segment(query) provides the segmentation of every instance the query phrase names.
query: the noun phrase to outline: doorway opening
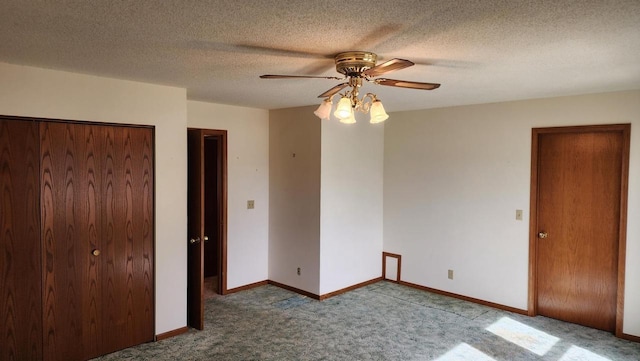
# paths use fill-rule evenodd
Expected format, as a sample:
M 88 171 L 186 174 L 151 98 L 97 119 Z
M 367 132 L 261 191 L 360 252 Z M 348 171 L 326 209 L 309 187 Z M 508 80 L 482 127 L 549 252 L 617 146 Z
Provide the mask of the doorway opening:
M 223 293 L 222 280 L 221 240 L 219 236 L 221 233 L 221 206 L 222 188 L 221 145 L 222 140 L 220 135 L 205 135 L 204 140 L 204 236 L 204 298 L 206 299 L 214 297 Z M 213 237 L 206 235 L 214 235 Z
M 227 247 L 226 241 L 227 215 L 227 132 L 222 130 L 194 129 L 190 128 L 188 132 L 188 233 L 188 298 L 187 309 L 189 326 L 203 330 L 204 310 L 204 300 L 227 293 L 226 283 Z
M 622 330 L 626 247 L 626 223 L 630 133 L 630 124 L 612 125 L 539 128 L 532 129 L 532 145 L 529 252 L 529 289 L 528 312 L 530 316 L 541 315 L 612 332 L 619 337 L 623 336 Z

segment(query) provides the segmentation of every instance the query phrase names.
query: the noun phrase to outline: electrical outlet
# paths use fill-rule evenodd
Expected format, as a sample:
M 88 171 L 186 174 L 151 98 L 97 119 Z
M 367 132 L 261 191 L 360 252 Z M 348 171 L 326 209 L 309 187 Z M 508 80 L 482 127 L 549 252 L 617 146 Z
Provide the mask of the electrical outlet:
M 248 200 L 247 203 L 247 209 L 254 209 L 255 203 L 254 205 L 254 200 Z
M 521 220 L 519 221 L 523 220 L 523 210 L 521 210 L 517 209 L 516 212 L 516 220 Z
M 448 270 L 448 279 L 453 280 L 453 272 L 455 271 L 451 270 Z
M 297 275 L 300 276 L 301 274 L 301 269 L 299 266 L 297 269 Z

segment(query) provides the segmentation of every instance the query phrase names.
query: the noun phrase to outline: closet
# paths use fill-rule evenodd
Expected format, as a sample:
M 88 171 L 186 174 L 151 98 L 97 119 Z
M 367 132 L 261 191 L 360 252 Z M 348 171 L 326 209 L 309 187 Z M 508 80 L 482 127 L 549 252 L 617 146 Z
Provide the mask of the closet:
M 152 340 L 154 336 L 153 246 L 154 230 L 153 128 L 6 118 L 0 118 L 0 297 L 0 318 L 7 321 L 0 323 L 0 360 L 84 360 Z

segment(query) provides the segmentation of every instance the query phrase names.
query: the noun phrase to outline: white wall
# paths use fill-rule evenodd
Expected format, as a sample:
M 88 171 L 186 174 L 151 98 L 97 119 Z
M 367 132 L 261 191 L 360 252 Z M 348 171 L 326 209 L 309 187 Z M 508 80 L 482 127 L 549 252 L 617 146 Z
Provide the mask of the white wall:
M 156 334 L 184 327 L 186 323 L 186 196 L 187 192 L 186 165 L 186 126 L 187 120 L 186 91 L 182 89 L 28 67 L 0 63 L 0 114 L 7 115 L 118 123 L 155 125 L 156 219 L 155 275 L 156 279 Z
M 270 112 L 270 239 L 269 279 L 319 295 L 334 292 L 381 276 L 382 232 L 382 197 L 384 124 L 371 125 L 364 118 L 354 125 L 341 124 L 337 120 L 321 121 L 313 114 L 315 106 L 274 110 Z M 302 267 L 302 273 L 299 277 L 295 273 L 297 267 Z
M 322 122 L 321 184 L 320 273 L 320 295 L 325 294 L 380 277 L 382 272 L 383 175 L 384 123 L 370 124 L 365 114 L 355 114 L 358 122 L 354 124 L 343 124 L 334 119 Z
M 228 186 L 227 214 L 228 218 L 227 243 L 227 288 L 230 289 L 268 279 L 269 209 L 269 112 L 265 110 L 192 101 L 187 101 L 188 124 L 192 128 L 227 130 Z M 255 209 L 247 209 L 247 200 L 254 200 Z
M 270 178 L 269 279 L 315 294 L 319 294 L 320 264 L 320 178 L 321 122 L 313 113 L 312 107 L 275 110 L 270 111 Z M 296 269 L 301 267 L 301 275 L 296 275 Z
M 640 336 L 640 221 L 640 158 L 640 91 L 577 96 L 393 113 L 385 125 L 384 188 L 384 250 L 402 255 L 402 280 L 521 309 L 527 309 L 528 263 L 528 232 L 530 181 L 531 127 L 624 123 L 632 123 L 629 184 L 624 333 Z M 524 221 L 515 221 L 515 209 L 524 209 Z M 454 269 L 454 280 L 447 280 L 447 269 Z

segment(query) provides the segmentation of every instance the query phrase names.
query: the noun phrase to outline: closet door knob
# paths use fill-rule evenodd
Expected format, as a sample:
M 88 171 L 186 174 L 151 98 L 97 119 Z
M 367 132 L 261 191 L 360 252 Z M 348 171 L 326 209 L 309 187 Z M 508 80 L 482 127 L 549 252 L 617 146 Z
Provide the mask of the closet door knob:
M 99 256 L 101 252 L 99 249 L 95 249 L 92 251 L 92 255 L 95 256 Z

